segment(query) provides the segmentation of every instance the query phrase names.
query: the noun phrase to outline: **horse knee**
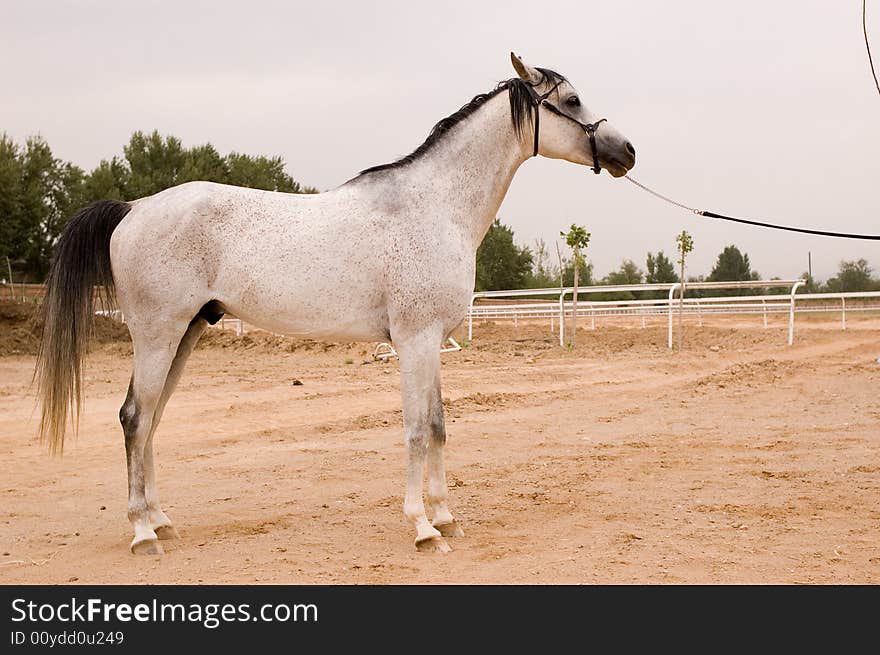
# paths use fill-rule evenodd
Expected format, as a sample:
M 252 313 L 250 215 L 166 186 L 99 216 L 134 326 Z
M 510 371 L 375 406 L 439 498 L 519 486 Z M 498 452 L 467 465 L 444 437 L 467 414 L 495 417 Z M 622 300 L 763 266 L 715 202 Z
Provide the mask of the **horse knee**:
M 419 457 L 423 456 L 427 452 L 428 440 L 428 435 L 426 430 L 417 428 L 406 430 L 405 436 L 405 440 L 408 452 L 412 455 Z
M 446 442 L 446 434 L 445 423 L 442 406 L 440 406 L 437 410 L 432 413 L 429 426 L 430 438 L 433 445 L 444 446 Z

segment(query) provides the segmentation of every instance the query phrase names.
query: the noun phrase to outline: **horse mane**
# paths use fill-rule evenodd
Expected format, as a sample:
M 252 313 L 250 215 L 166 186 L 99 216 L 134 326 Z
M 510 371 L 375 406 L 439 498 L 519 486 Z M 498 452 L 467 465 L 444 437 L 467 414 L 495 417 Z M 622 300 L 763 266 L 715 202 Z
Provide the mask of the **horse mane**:
M 432 148 L 448 132 L 455 126 L 473 114 L 488 101 L 503 91 L 508 91 L 513 126 L 517 136 L 522 136 L 526 124 L 531 125 L 533 121 L 532 108 L 532 100 L 527 83 L 517 77 L 501 82 L 489 92 L 477 95 L 453 114 L 444 118 L 434 125 L 424 142 L 409 154 L 395 161 L 375 166 L 362 170 L 358 177 L 369 174 L 403 167 L 418 159 Z M 549 69 L 539 68 L 537 69 L 544 77 L 544 81 L 554 84 L 565 80 L 564 76 Z

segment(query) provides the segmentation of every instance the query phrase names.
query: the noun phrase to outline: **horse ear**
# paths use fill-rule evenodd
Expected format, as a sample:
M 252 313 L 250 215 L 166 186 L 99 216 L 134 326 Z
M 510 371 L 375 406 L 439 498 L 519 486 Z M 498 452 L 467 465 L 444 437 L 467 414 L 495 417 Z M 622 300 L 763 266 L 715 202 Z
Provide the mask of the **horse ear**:
M 533 85 L 537 85 L 543 80 L 543 75 L 534 68 L 528 65 L 518 56 L 513 52 L 511 52 L 511 62 L 516 72 L 521 79 Z

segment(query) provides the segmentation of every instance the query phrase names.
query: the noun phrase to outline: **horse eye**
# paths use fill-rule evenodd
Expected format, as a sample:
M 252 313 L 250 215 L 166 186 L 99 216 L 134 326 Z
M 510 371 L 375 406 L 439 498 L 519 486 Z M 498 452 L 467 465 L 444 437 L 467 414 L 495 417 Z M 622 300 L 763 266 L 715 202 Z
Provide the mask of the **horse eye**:
M 578 97 L 576 96 L 571 96 L 566 102 L 569 106 L 576 107 L 580 106 L 580 101 Z

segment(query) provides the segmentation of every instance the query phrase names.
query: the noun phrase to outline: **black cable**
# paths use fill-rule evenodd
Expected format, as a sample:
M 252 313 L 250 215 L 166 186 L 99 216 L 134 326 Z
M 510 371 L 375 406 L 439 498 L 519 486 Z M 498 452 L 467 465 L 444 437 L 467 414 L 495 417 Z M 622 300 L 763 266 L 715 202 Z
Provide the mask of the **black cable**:
M 863 30 L 864 38 L 871 70 L 875 85 L 880 94 L 880 83 L 878 80 L 875 70 L 866 28 L 866 0 L 863 0 L 862 14 Z
M 626 174 L 625 179 L 665 202 L 694 213 L 701 216 L 779 230 L 829 237 L 869 240 L 880 240 L 880 235 L 870 235 L 851 233 L 845 233 L 822 230 L 818 230 L 773 224 L 764 222 L 728 216 L 705 210 L 696 209 L 676 201 L 653 190 Z
M 627 175 L 626 179 L 647 192 L 662 200 L 678 207 L 692 212 L 701 216 L 773 229 L 821 236 L 865 240 L 880 240 L 880 235 L 869 235 L 818 230 L 779 225 L 764 222 L 732 217 L 705 210 L 699 210 L 688 206 L 671 199 L 649 188 Z M 862 1 L 862 13 L 863 33 L 872 75 L 879 94 L 880 88 L 874 65 L 867 33 L 866 22 L 866 0 Z
M 868 235 L 817 230 L 772 224 L 756 221 L 726 216 L 709 211 L 698 211 L 697 213 L 703 216 L 741 223 L 774 229 L 802 233 L 822 236 L 843 238 L 869 240 L 880 240 L 880 235 Z

